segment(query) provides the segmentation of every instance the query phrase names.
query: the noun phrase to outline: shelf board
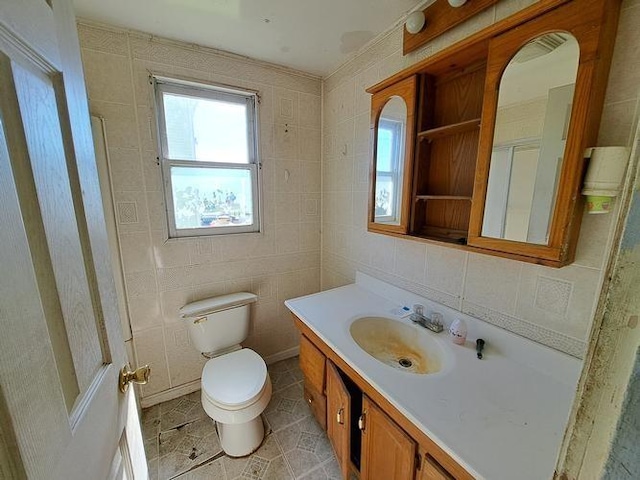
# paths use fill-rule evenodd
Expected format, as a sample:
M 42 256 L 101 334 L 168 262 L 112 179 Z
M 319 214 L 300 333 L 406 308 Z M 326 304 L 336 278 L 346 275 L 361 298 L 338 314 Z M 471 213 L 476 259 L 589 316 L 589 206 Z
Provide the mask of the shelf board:
M 413 234 L 424 238 L 461 245 L 466 245 L 468 235 L 468 231 L 464 230 L 460 230 L 431 226 L 424 226 L 420 231 Z
M 420 140 L 425 139 L 431 140 L 451 135 L 459 134 L 474 129 L 479 128 L 481 119 L 479 118 L 466 121 L 434 128 L 420 132 L 417 135 Z
M 443 195 L 416 195 L 415 198 L 416 201 L 421 200 L 445 200 L 466 201 L 471 201 L 473 197 L 469 196 Z

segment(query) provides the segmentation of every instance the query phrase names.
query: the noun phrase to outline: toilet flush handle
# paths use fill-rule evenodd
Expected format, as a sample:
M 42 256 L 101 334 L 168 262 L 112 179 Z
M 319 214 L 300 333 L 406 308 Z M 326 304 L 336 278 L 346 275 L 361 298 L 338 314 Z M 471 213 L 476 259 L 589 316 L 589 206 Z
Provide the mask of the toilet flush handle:
M 207 319 L 207 317 L 205 316 L 200 317 L 197 318 L 192 322 L 196 325 L 205 322 Z

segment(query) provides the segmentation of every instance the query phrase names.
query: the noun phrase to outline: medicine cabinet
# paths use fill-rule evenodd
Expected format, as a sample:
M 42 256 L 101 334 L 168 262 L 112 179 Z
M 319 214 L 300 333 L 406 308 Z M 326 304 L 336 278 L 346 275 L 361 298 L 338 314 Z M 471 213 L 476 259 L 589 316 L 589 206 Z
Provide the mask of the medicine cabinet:
M 554 0 L 539 2 L 499 22 L 368 89 L 372 96 L 373 157 L 371 169 L 370 230 L 469 250 L 558 267 L 573 262 L 583 208 L 580 190 L 586 166 L 585 149 L 596 144 L 619 10 L 620 0 Z M 405 129 L 399 136 L 406 141 L 403 158 L 392 157 L 392 129 L 386 122 L 387 108 L 399 96 L 407 106 Z M 385 168 L 396 164 L 396 176 L 392 182 Z

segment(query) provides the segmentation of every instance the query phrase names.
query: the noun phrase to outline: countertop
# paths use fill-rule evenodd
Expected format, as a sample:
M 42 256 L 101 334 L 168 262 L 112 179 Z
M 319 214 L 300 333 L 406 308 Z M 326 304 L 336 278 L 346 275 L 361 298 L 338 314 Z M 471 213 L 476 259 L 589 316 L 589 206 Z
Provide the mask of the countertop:
M 478 480 L 544 480 L 552 477 L 560 445 L 573 400 L 580 367 L 580 361 L 489 324 L 443 307 L 438 310 L 445 313 L 445 321 L 449 323 L 455 318 L 464 318 L 469 326 L 469 337 L 466 346 L 454 346 L 446 332 L 436 334 L 429 332 L 449 353 L 450 367 L 439 373 L 428 375 L 416 375 L 392 368 L 371 357 L 356 344 L 349 333 L 349 327 L 354 319 L 364 316 L 380 316 L 392 318 L 418 329 L 423 329 L 394 312 L 407 301 L 415 302 L 416 296 L 361 274 L 356 284 L 286 301 L 286 306 L 372 386 L 421 430 Z M 475 353 L 475 339 L 481 335 L 488 342 L 484 360 L 477 360 Z M 433 302 L 423 301 L 427 308 L 433 310 Z

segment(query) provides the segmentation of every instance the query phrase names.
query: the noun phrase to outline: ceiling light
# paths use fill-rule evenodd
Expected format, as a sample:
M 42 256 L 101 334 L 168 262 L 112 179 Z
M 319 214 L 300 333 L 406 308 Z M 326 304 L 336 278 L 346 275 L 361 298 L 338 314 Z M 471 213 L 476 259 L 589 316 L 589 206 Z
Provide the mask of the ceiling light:
M 449 5 L 452 7 L 456 8 L 460 7 L 465 4 L 467 0 L 448 0 Z

